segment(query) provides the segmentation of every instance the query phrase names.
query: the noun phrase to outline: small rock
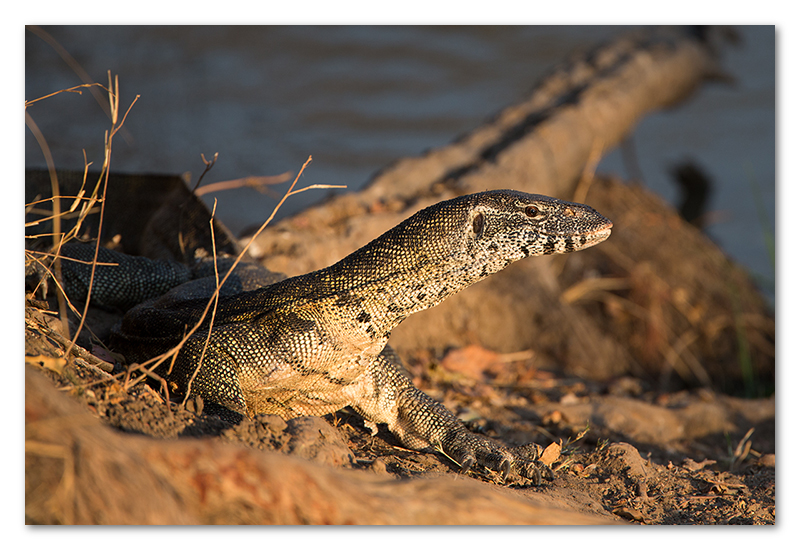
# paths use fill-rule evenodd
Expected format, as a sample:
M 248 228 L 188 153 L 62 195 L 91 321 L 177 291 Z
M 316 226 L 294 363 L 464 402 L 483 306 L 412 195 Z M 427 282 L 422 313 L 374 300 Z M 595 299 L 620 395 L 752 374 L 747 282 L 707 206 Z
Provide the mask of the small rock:
M 611 383 L 608 389 L 609 394 L 617 396 L 628 397 L 636 397 L 642 394 L 643 392 L 642 382 L 635 378 L 624 376 Z
M 575 404 L 580 403 L 580 399 L 573 393 L 571 392 L 562 396 L 558 402 L 562 405 L 571 405 Z
M 202 413 L 204 407 L 204 403 L 202 397 L 197 395 L 191 397 L 186 401 L 185 408 L 188 411 L 198 415 Z
M 642 480 L 647 478 L 646 464 L 644 460 L 637 449 L 628 443 L 613 443 L 606 449 L 606 455 L 605 466 L 610 469 L 619 472 L 629 478 L 637 481 Z
M 689 471 L 697 471 L 707 466 L 712 465 L 717 462 L 713 460 L 706 459 L 699 463 L 690 458 L 686 458 L 683 462 L 683 467 Z
M 385 463 L 382 459 L 378 458 L 372 462 L 369 469 L 375 473 L 382 474 L 387 474 L 387 467 Z
M 775 454 L 764 454 L 757 460 L 756 464 L 760 466 L 766 467 L 775 468 Z
M 287 443 L 286 452 L 321 463 L 336 466 L 340 466 L 353 463 L 355 458 L 338 430 L 320 417 L 301 417 L 292 419 L 287 422 L 287 431 L 292 437 Z
M 267 428 L 272 432 L 277 433 L 285 431 L 287 428 L 287 424 L 284 419 L 277 415 L 258 415 L 258 420 Z

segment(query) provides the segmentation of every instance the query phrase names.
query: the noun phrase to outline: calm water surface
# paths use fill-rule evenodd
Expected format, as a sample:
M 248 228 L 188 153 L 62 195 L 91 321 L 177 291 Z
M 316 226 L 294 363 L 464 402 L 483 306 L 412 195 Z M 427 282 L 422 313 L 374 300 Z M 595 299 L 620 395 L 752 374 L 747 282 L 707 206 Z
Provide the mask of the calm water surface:
M 201 152 L 208 157 L 219 151 L 219 161 L 204 183 L 297 170 L 310 154 L 315 160 L 305 173 L 304 183 L 336 183 L 357 190 L 378 170 L 393 160 L 446 144 L 506 106 L 521 99 L 551 67 L 572 53 L 609 39 L 625 29 L 617 27 L 143 27 L 44 27 L 95 81 L 106 83 L 106 70 L 120 75 L 123 108 L 140 95 L 125 124 L 126 134 L 114 142 L 112 169 L 125 172 L 192 173 L 196 176 L 202 171 Z M 704 169 L 716 184 L 709 208 L 716 213 L 707 233 L 755 275 L 771 298 L 775 275 L 763 233 L 775 234 L 775 27 L 768 27 L 737 27 L 743 43 L 725 50 L 722 64 L 736 79 L 736 85 L 710 84 L 677 109 L 648 116 L 637 128 L 632 140 L 646 185 L 674 203 L 678 196 L 668 170 L 676 163 L 690 159 Z M 27 109 L 47 138 L 58 168 L 83 168 L 83 148 L 98 167 L 102 161 L 103 133 L 110 124 L 90 94 L 62 94 Z M 25 99 L 32 99 L 82 82 L 50 45 L 27 31 Z M 248 189 L 217 193 L 219 216 L 235 233 L 263 221 L 275 205 L 275 198 Z M 26 167 L 45 167 L 44 158 L 30 132 L 26 130 Z M 612 151 L 600 164 L 599 171 L 628 176 L 619 151 Z M 323 197 L 313 192 L 294 197 L 281 212 L 284 217 Z M 759 220 L 759 204 L 763 204 L 765 219 Z

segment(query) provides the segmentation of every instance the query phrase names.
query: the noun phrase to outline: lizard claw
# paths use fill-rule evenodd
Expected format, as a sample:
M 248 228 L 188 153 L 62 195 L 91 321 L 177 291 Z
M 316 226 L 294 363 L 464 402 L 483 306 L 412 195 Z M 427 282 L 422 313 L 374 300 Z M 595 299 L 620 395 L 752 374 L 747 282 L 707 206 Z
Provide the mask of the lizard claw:
M 516 447 L 510 449 L 513 454 L 517 457 L 517 466 L 519 471 L 519 475 L 523 478 L 532 480 L 535 485 L 540 485 L 543 478 L 549 481 L 554 481 L 554 474 L 550 466 L 543 463 L 540 459 L 542 450 L 540 446 L 534 443 L 529 444 Z
M 511 461 L 508 459 L 506 459 L 501 463 L 499 472 L 501 476 L 501 479 L 505 482 L 509 475 L 511 471 Z
M 551 468 L 538 460 L 531 462 L 524 462 L 519 465 L 520 473 L 521 477 L 532 480 L 533 484 L 537 486 L 541 484 L 543 479 L 550 481 L 554 481 L 554 474 Z
M 551 468 L 538 460 L 531 461 L 520 457 L 515 464 L 516 474 L 524 480 L 529 480 L 533 485 L 537 486 L 541 485 L 543 479 L 550 481 L 554 481 L 554 474 Z

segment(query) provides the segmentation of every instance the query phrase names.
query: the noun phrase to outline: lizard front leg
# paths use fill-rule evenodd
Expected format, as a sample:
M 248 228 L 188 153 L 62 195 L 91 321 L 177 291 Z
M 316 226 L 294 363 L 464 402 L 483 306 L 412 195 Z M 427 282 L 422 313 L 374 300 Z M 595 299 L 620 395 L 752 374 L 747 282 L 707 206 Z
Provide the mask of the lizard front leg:
M 523 478 L 539 485 L 543 477 L 552 481 L 553 474 L 549 467 L 539 461 L 539 446 L 534 444 L 512 447 L 487 437 L 469 432 L 461 421 L 441 404 L 414 386 L 393 351 L 387 346 L 372 364 L 361 385 L 362 392 L 354 402 L 353 408 L 370 422 L 387 424 L 389 429 L 404 445 L 416 450 L 437 451 L 443 453 L 460 466 L 462 472 L 466 472 L 476 464 L 501 473 L 504 479 Z

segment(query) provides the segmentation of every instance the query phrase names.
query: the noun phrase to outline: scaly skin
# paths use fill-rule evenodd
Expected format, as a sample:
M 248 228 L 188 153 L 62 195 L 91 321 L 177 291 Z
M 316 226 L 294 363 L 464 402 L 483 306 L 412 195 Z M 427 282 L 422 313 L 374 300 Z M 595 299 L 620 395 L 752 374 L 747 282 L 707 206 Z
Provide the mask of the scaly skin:
M 243 415 L 277 414 L 286 419 L 306 415 L 323 415 L 350 405 L 370 423 L 384 423 L 408 448 L 443 451 L 466 471 L 475 464 L 538 483 L 553 474 L 538 461 L 538 446 L 508 447 L 496 441 L 469 432 L 452 413 L 412 385 L 395 354 L 386 345 L 392 329 L 410 315 L 436 305 L 449 296 L 527 256 L 572 252 L 597 244 L 609 237 L 612 223 L 587 206 L 541 196 L 505 190 L 474 194 L 442 202 L 421 211 L 331 267 L 221 299 L 213 328 L 198 330 L 185 345 L 167 377 L 180 392 L 185 392 L 192 374 L 191 392 Z M 137 306 L 127 314 L 112 344 L 131 361 L 151 357 L 174 345 L 197 320 L 207 299 L 183 299 L 179 288 L 163 298 Z M 209 341 L 202 365 L 197 364 L 207 336 Z

